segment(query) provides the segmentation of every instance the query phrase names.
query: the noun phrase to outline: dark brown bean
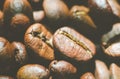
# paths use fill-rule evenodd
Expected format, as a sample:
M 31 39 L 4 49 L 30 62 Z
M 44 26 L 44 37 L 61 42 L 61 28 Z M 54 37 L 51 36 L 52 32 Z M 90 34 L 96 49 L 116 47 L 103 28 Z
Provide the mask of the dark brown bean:
M 35 64 L 30 64 L 26 65 L 20 68 L 17 73 L 17 79 L 48 79 L 50 73 L 48 69 L 41 65 Z
M 46 29 L 44 25 L 38 23 L 34 23 L 36 24 L 31 25 L 27 30 L 24 37 L 25 44 L 37 54 L 38 56 L 48 60 L 53 60 L 55 58 L 54 55 L 54 51 L 52 47 L 52 41 L 51 43 L 52 38 L 52 34 Z
M 94 75 L 90 72 L 88 72 L 84 74 L 79 78 L 82 79 L 95 79 Z
M 64 55 L 67 57 L 69 57 L 78 61 L 86 61 L 92 58 L 96 52 L 96 48 L 94 44 L 88 39 L 73 29 L 68 27 L 63 27 L 59 29 L 58 29 L 55 33 L 53 37 L 53 43 L 56 48 Z

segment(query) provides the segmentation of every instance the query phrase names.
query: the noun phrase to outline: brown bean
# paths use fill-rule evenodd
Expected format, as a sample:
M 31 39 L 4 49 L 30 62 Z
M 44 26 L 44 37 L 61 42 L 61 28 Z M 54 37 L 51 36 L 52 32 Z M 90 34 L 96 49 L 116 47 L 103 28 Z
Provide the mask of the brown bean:
M 33 17 L 35 22 L 40 22 L 45 18 L 45 14 L 43 10 L 39 10 L 41 11 L 34 11 L 33 13 Z
M 53 20 L 58 21 L 63 20 L 67 18 L 68 18 L 69 12 L 69 10 L 66 4 L 61 0 L 51 0 L 53 1 L 49 0 L 44 0 L 43 3 L 43 8 L 48 19 L 52 20 L 53 22 Z
M 108 69 L 106 64 L 102 61 L 98 60 L 96 60 L 95 63 L 96 68 L 95 69 L 95 79 L 110 79 L 110 73 Z
M 34 20 L 33 19 L 32 11 L 32 7 L 31 6 L 27 0 L 6 0 L 4 4 L 3 10 L 4 14 L 4 20 L 5 24 L 10 24 L 11 20 L 11 19 L 15 14 L 20 13 L 21 15 L 21 13 L 25 15 L 30 18 L 30 21 Z
M 95 79 L 94 75 L 90 72 L 87 72 L 81 76 L 80 79 Z
M 55 33 L 53 37 L 53 43 L 56 48 L 64 55 L 67 57 L 74 59 L 78 61 L 86 61 L 92 58 L 96 52 L 96 48 L 94 44 L 88 39 L 73 29 L 68 27 L 63 27 L 59 29 L 55 32 Z
M 117 24 L 114 24 L 111 30 L 107 33 L 103 35 L 101 41 L 102 39 L 102 47 L 105 53 L 110 56 L 115 57 L 120 57 L 120 52 L 119 48 L 120 42 L 119 41 L 120 35 L 119 37 L 120 33 L 120 23 L 115 23 Z
M 13 56 L 11 48 L 9 41 L 2 37 L 0 37 L 0 62 L 4 62 L 3 63 L 7 61 L 10 62 L 7 60 L 11 60 Z
M 110 66 L 110 78 L 113 79 L 119 79 L 120 77 L 120 67 L 114 63 L 113 62 Z
M 66 61 L 62 60 L 59 61 L 55 60 L 51 62 L 49 66 L 49 68 L 51 72 L 53 75 L 53 76 L 57 76 L 58 79 L 61 78 L 65 79 L 63 78 L 68 79 L 66 78 L 71 79 L 73 79 L 71 77 L 77 73 L 77 70 L 75 66 L 74 66 L 70 63 Z
M 70 10 L 70 14 L 71 18 L 75 21 L 73 22 L 77 21 L 81 23 L 84 23 L 90 26 L 87 27 L 91 26 L 90 27 L 95 29 L 96 27 L 96 26 L 93 21 L 91 17 L 90 17 L 88 13 L 89 13 L 90 9 L 84 6 L 74 5 Z M 84 28 L 84 26 L 80 27 L 83 28 Z
M 14 55 L 14 59 L 16 60 L 14 60 L 17 64 L 22 65 L 26 63 L 27 59 L 27 52 L 25 46 L 25 45 L 20 42 L 18 42 L 14 41 L 13 43 L 12 41 L 11 47 L 12 45 L 12 50 Z
M 31 25 L 27 30 L 24 37 L 25 44 L 37 54 L 38 56 L 48 60 L 53 60 L 54 58 L 54 51 L 52 47 L 52 41 L 51 43 L 52 38 L 52 34 L 46 29 L 44 25 L 38 23 L 34 23 L 36 24 Z
M 48 69 L 41 65 L 35 64 L 29 64 L 24 66 L 23 66 L 18 70 L 17 75 L 17 79 L 48 79 L 49 75 L 50 74 Z

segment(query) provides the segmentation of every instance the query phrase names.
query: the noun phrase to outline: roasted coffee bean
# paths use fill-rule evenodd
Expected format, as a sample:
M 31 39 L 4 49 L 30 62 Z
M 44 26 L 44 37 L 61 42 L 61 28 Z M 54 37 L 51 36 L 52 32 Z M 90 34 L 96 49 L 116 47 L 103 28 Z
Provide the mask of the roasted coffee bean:
M 86 61 L 92 58 L 96 52 L 96 48 L 94 44 L 88 39 L 73 29 L 68 27 L 63 27 L 59 29 L 55 32 L 55 33 L 53 37 L 53 43 L 56 48 L 64 55 L 67 57 L 72 58 L 70 59 L 74 59 L 78 61 Z
M 90 0 L 88 1 L 90 5 L 90 7 L 91 7 L 97 11 L 98 10 L 102 11 L 103 12 L 113 13 L 115 15 L 119 17 L 120 17 L 120 6 L 118 2 L 116 1 L 118 0 Z
M 110 79 L 119 79 L 120 77 L 120 67 L 114 63 L 113 62 L 110 66 Z
M 96 28 L 96 26 L 91 18 L 88 14 L 89 10 L 90 12 L 89 8 L 88 8 L 84 6 L 74 5 L 70 10 L 70 14 L 72 19 L 79 22 L 87 24 L 93 28 Z M 83 25 L 83 27 L 84 27 L 84 26 Z
M 38 56 L 48 60 L 53 60 L 55 58 L 54 55 L 54 51 L 52 47 L 53 47 L 52 42 L 52 34 L 46 29 L 44 25 L 38 23 L 34 23 L 36 24 L 31 25 L 27 30 L 24 37 L 25 44 L 29 47 L 28 48 L 32 49 Z
M 26 15 L 22 14 L 17 14 L 15 15 L 11 18 L 11 22 L 9 28 L 8 26 L 8 31 L 7 38 L 11 41 L 19 41 L 23 42 L 23 37 L 26 30 L 30 25 L 30 23 L 31 25 L 30 20 Z
M 30 24 L 30 19 L 26 16 L 23 14 L 17 14 L 13 17 L 12 17 L 10 25 L 12 27 L 10 29 L 13 31 L 19 32 L 20 34 L 21 31 L 25 31 Z
M 110 79 L 110 73 L 108 69 L 106 64 L 102 61 L 98 60 L 96 60 L 95 63 L 96 68 L 95 69 L 95 79 Z
M 39 10 L 41 11 L 34 11 L 33 14 L 33 18 L 35 22 L 40 22 L 45 18 L 45 14 L 43 10 Z
M 96 10 L 96 9 L 100 10 L 104 12 L 111 12 L 112 14 L 112 10 L 111 7 L 108 2 L 110 0 L 89 0 L 88 2 L 90 7 Z
M 4 74 L 9 73 L 12 67 L 13 63 L 13 55 L 10 44 L 8 40 L 2 37 L 0 37 L 0 74 Z M 12 73 L 12 72 L 11 71 L 11 73 Z
M 9 62 L 10 58 L 11 60 L 13 55 L 12 52 L 9 41 L 2 37 L 0 37 L 0 63 L 2 63 L 3 61 L 3 63 L 8 61 Z
M 49 68 L 51 72 L 51 74 L 52 72 L 54 77 L 54 75 L 59 79 L 59 78 L 66 79 L 72 79 L 72 76 L 76 74 L 77 72 L 77 70 L 75 66 L 74 66 L 70 63 L 66 61 L 62 60 L 59 61 L 55 60 L 51 62 L 49 66 Z
M 31 25 L 30 20 L 26 15 L 22 14 L 18 14 L 14 15 L 11 19 L 10 27 L 9 25 L 7 32 L 8 30 L 7 34 L 8 32 L 7 37 L 7 39 L 11 40 L 10 41 L 10 42 L 13 41 L 11 42 L 15 41 L 19 41 L 23 42 L 23 37 L 26 30 L 30 25 L 30 23 Z
M 0 75 L 0 79 L 15 79 L 9 76 L 6 76 Z
M 118 3 L 117 0 L 88 0 L 88 2 L 91 12 L 90 10 L 90 14 L 92 18 L 94 21 L 94 22 L 96 25 L 98 29 L 98 33 L 101 35 L 107 32 L 111 29 L 113 24 L 120 21 L 119 16 L 120 18 L 120 8 Z
M 48 79 L 49 77 L 50 72 L 49 71 L 48 69 L 41 65 L 35 64 L 30 64 L 26 65 L 20 68 L 17 73 L 17 79 Z
M 120 18 L 120 6 L 117 0 L 108 0 L 108 2 L 111 7 L 113 14 L 114 14 Z M 114 6 L 114 7 L 113 8 L 113 6 Z
M 88 72 L 84 74 L 79 78 L 82 79 L 95 79 L 94 75 L 90 72 Z
M 6 0 L 4 4 L 3 13 L 4 11 L 4 20 L 5 24 L 10 24 L 11 23 L 11 19 L 14 15 L 18 13 L 22 13 L 23 14 L 29 18 L 30 18 L 31 22 L 33 20 L 32 9 L 32 8 L 28 1 L 26 0 Z
M 12 41 L 11 47 L 12 45 L 12 49 L 14 56 L 15 62 L 20 65 L 22 65 L 26 63 L 27 59 L 27 52 L 25 46 L 26 45 L 24 45 L 20 42 L 18 42 L 14 41 L 13 43 Z
M 120 39 L 119 41 L 120 37 L 120 23 L 116 23 L 115 25 L 114 23 L 112 30 L 111 30 L 107 33 L 102 36 L 102 46 L 105 53 L 110 56 L 115 57 L 119 57 L 120 55 L 120 48 L 119 50 L 120 46 L 119 48 L 120 42 L 119 43 Z
M 119 33 L 120 11 L 120 7 L 119 0 L 1 0 L 0 3 L 0 61 L 0 79 L 14 79 L 12 78 L 19 79 L 119 79 L 119 72 L 120 70 L 119 65 L 120 65 L 119 61 L 120 57 L 119 49 Z M 110 71 L 108 70 L 107 66 L 110 66 Z M 46 68 L 49 67 L 49 70 Z M 115 63 L 117 64 L 110 64 Z M 115 24 L 115 28 L 114 25 L 112 25 Z M 51 34 L 54 33 L 54 35 Z
M 51 0 L 53 1 L 49 0 L 44 0 L 43 3 L 43 7 L 46 15 L 48 19 L 49 19 L 53 21 L 53 20 L 56 21 L 64 20 L 64 19 L 68 18 L 69 14 L 69 10 L 66 4 L 61 0 Z

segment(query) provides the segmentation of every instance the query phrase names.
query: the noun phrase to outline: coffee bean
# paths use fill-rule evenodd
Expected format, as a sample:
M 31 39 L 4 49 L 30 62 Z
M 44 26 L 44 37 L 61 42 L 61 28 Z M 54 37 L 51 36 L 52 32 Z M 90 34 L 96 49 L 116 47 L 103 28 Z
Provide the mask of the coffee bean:
M 13 43 L 12 41 L 11 47 L 12 45 L 12 50 L 14 55 L 14 59 L 15 63 L 19 64 L 17 65 L 22 65 L 26 63 L 27 59 L 27 52 L 25 46 L 25 45 L 20 42 L 18 42 L 14 41 Z
M 53 47 L 52 44 L 52 40 L 51 42 L 52 38 L 52 34 L 46 29 L 44 25 L 38 23 L 34 23 L 36 24 L 31 25 L 27 30 L 24 37 L 25 44 L 29 47 L 28 48 L 32 49 L 38 56 L 48 60 L 53 60 L 54 58 L 54 51 L 52 47 Z
M 55 33 L 53 37 L 53 43 L 56 48 L 64 55 L 72 59 L 74 59 L 78 61 L 86 61 L 92 58 L 96 52 L 96 48 L 94 44 L 88 39 L 73 29 L 68 27 L 63 27 L 59 29 L 55 32 Z
M 62 60 L 59 61 L 55 60 L 51 62 L 49 66 L 49 68 L 51 72 L 53 75 L 54 76 L 55 76 L 59 79 L 59 78 L 66 79 L 72 79 L 72 76 L 76 74 L 77 72 L 77 70 L 75 66 L 74 66 L 70 63 L 66 61 Z M 74 79 L 74 78 L 73 77 L 73 79 Z
M 96 60 L 95 63 L 96 68 L 95 69 L 95 79 L 110 79 L 110 73 L 108 69 L 106 64 L 102 61 L 98 60 Z
M 92 18 L 94 21 L 94 22 L 96 25 L 98 29 L 98 33 L 101 35 L 108 32 L 109 30 L 110 32 L 110 28 L 111 29 L 113 24 L 117 22 L 120 22 L 120 18 L 119 20 L 120 14 L 120 8 L 118 3 L 117 0 L 88 0 L 88 2 L 90 9 L 90 14 Z
M 16 14 L 20 13 L 21 15 L 21 13 L 27 16 L 30 20 L 31 23 L 33 19 L 32 10 L 32 8 L 28 1 L 26 0 L 6 0 L 4 4 L 3 13 L 4 11 L 4 21 L 6 25 L 9 25 L 11 21 L 11 18 Z
M 35 22 L 41 22 L 45 17 L 45 12 L 42 10 L 38 10 L 40 11 L 33 11 L 33 18 Z
M 81 76 L 80 79 L 95 79 L 94 75 L 90 72 L 87 72 Z
M 50 73 L 48 69 L 41 65 L 35 64 L 30 64 L 23 66 L 18 70 L 17 75 L 17 79 L 48 79 Z
M 120 36 L 120 23 L 116 23 L 115 25 L 114 23 L 112 30 L 102 36 L 102 46 L 105 53 L 110 56 L 115 57 L 119 57 L 120 55 L 119 44 L 120 46 L 119 38 L 120 38 L 119 34 Z
M 2 37 L 0 37 L 0 63 L 10 62 L 7 60 L 11 60 L 13 56 L 10 44 L 10 42 L 6 39 Z
M 113 62 L 110 66 L 110 79 L 119 79 L 120 78 L 120 74 L 119 76 L 120 72 L 120 67 L 114 63 Z
M 53 1 L 49 0 L 44 0 L 43 3 L 43 7 L 46 15 L 48 19 L 50 19 L 52 21 L 60 21 L 61 19 L 61 21 L 67 18 L 68 18 L 69 14 L 69 10 L 66 4 L 61 0 L 51 0 Z
M 0 64 L 1 62 L 0 67 L 0 74 L 4 74 L 3 75 L 7 73 L 8 74 L 9 73 L 13 73 L 9 70 L 11 70 L 13 66 L 13 62 L 14 56 L 12 52 L 11 46 L 9 41 L 6 39 L 2 37 L 0 37 Z M 13 71 L 14 71 L 14 70 L 13 69 Z
M 96 26 L 91 18 L 88 13 L 89 13 L 90 9 L 84 6 L 75 5 L 70 9 L 70 13 L 72 20 L 73 18 L 74 23 L 76 21 L 87 24 L 89 28 L 90 25 L 90 27 L 95 29 L 96 27 Z M 83 27 L 85 27 L 84 25 Z M 83 28 L 83 30 L 84 30 L 84 29 Z

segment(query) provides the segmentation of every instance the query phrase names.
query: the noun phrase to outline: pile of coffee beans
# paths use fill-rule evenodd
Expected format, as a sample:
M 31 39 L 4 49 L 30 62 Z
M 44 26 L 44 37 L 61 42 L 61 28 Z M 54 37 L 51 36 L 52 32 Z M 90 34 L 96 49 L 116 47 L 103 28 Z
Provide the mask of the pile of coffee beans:
M 120 79 L 120 0 L 1 0 L 0 3 L 0 79 Z

